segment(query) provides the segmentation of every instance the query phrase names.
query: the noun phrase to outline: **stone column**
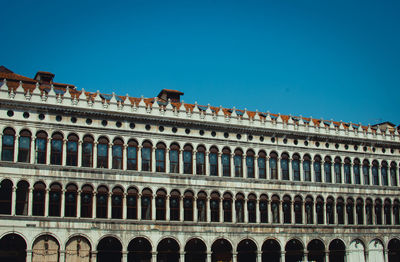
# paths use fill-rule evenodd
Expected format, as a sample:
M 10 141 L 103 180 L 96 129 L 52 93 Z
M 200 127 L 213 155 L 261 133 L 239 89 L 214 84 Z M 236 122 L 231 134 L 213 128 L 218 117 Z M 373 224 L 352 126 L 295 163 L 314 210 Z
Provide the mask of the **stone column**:
M 185 150 L 181 149 L 179 150 L 178 151 L 179 154 L 178 159 L 178 173 L 180 174 L 184 174 L 184 172 L 183 155 L 184 155 L 183 152 Z
M 309 252 L 308 251 L 304 251 L 303 254 L 302 261 L 310 261 L 308 260 Z
M 121 261 L 124 262 L 128 262 L 128 251 L 122 251 L 121 254 L 122 252 L 122 257 Z
M 123 170 L 127 170 L 127 151 L 128 145 L 126 144 L 123 145 L 122 160 L 122 168 Z
M 219 203 L 219 211 L 218 209 L 219 213 L 219 217 L 218 222 L 222 222 L 224 221 L 223 214 L 223 203 L 222 205 L 223 201 L 223 198 L 220 198 Z
M 127 206 L 126 199 L 127 193 L 123 193 L 122 196 L 122 201 L 121 199 L 122 203 L 121 201 L 122 205 L 122 218 L 124 221 L 127 217 Z
M 33 204 L 33 188 L 29 188 L 28 191 L 28 216 L 32 216 Z
M 60 201 L 61 199 L 61 211 L 60 209 L 61 213 L 61 217 L 65 217 L 65 194 L 66 190 L 64 189 L 62 189 L 61 192 Z
M 207 197 L 206 200 L 206 207 L 205 205 L 206 211 L 206 220 L 207 222 L 211 222 L 211 207 L 210 202 L 211 198 L 209 197 Z
M 66 251 L 64 250 L 60 250 L 59 253 L 59 257 L 60 255 L 59 260 L 61 262 L 65 262 L 65 258 L 66 256 L 65 255 Z
M 222 157 L 222 153 L 218 152 L 218 160 L 217 164 L 218 174 L 216 175 L 220 176 L 223 176 L 223 172 Z
M 32 260 L 32 253 L 33 251 L 29 249 L 27 250 L 26 251 L 27 255 L 26 253 L 26 262 L 31 262 Z
M 237 252 L 233 252 L 232 256 L 233 254 L 233 258 L 232 262 L 237 262 Z
M 142 214 L 141 199 L 141 194 L 138 194 L 137 205 L 137 210 L 138 208 L 137 212 L 138 216 L 137 218 L 139 221 L 142 220 Z
M 156 220 L 156 198 L 154 195 L 151 200 L 151 210 L 152 208 L 151 216 L 151 220 L 154 221 Z M 166 202 L 166 204 L 166 210 L 167 212 L 167 208 L 168 206 Z
M 77 207 L 77 217 L 80 218 L 81 216 L 81 190 L 78 190 L 76 195 Z
M 169 148 L 166 149 L 165 160 L 165 166 L 166 170 L 165 171 L 166 173 L 170 173 L 170 167 L 169 152 L 170 152 Z
M 157 252 L 152 252 L 152 260 L 150 261 L 154 262 L 157 262 Z
M 151 166 L 150 170 L 153 172 L 154 172 L 158 171 L 156 169 L 156 149 L 158 148 L 154 147 L 152 148 L 151 157 Z
M 92 212 L 93 212 L 91 217 L 94 218 L 98 217 L 97 216 L 97 192 L 93 192 L 93 198 L 92 205 L 93 209 L 92 207 Z
M 35 164 L 36 161 L 35 156 L 35 143 L 36 137 L 34 136 L 33 135 L 30 142 L 30 146 L 29 163 L 31 164 Z
M 318 224 L 318 216 L 316 208 L 317 204 L 316 200 L 313 204 L 312 208 L 313 220 L 313 224 Z
M 44 210 L 45 208 L 44 216 L 47 217 L 49 216 L 49 202 L 50 204 L 49 198 L 50 200 L 49 193 L 50 190 L 49 189 L 45 189 L 45 203 Z
M 329 260 L 329 251 L 325 251 L 325 262 L 328 262 Z
M 62 142 L 62 153 L 61 151 L 62 157 L 62 163 L 61 161 L 62 166 L 66 166 L 67 147 L 66 145 L 68 140 L 67 139 L 63 139 Z
M 246 224 L 249 223 L 249 219 L 247 205 L 247 199 L 245 199 L 244 202 L 243 206 L 244 212 L 244 221 Z
M 12 206 L 11 211 L 11 215 L 14 215 L 12 216 L 16 215 L 16 203 L 17 205 L 16 198 L 16 193 L 17 187 L 13 186 L 12 189 L 12 193 L 11 204 Z
M 384 251 L 385 262 L 389 262 L 389 256 L 388 255 L 389 251 L 390 250 L 386 249 Z
M 169 207 L 170 199 L 170 195 L 166 195 L 166 201 L 165 199 L 166 203 L 166 210 L 165 208 L 166 216 L 166 221 L 170 221 L 170 205 Z
M 183 197 L 182 195 L 179 199 L 179 206 L 180 214 L 179 221 L 184 221 L 184 204 Z
M 255 155 L 254 158 L 254 178 L 260 179 L 259 170 L 258 159 L 258 155 Z
M 205 170 L 205 174 L 206 176 L 210 176 L 210 165 L 209 156 L 209 152 L 207 152 L 209 151 L 205 152 L 205 164 L 204 168 Z
M 244 178 L 248 178 L 248 172 L 246 160 L 246 156 L 245 153 L 242 157 L 242 177 Z
M 15 138 L 15 143 L 13 155 L 13 162 L 17 162 L 18 160 L 19 143 L 19 140 L 20 136 L 18 135 L 16 135 Z
M 107 219 L 111 219 L 112 217 L 112 194 L 113 196 L 112 192 L 110 192 L 108 193 L 107 202 Z
M 212 262 L 212 252 L 207 252 L 207 262 Z
M 234 158 L 235 154 L 233 153 L 231 153 L 230 156 L 230 177 L 235 177 L 235 173 Z
M 142 158 L 141 153 L 142 155 L 142 149 L 143 147 L 139 145 L 137 149 L 137 169 L 138 171 L 142 171 Z
M 113 156 L 112 151 L 113 143 L 109 143 L 108 146 L 107 156 L 109 157 L 107 157 L 108 163 L 108 169 L 112 169 Z
M 280 221 L 279 222 L 280 224 L 284 224 L 284 217 L 283 206 L 283 202 L 281 199 L 279 202 L 278 213 Z M 271 201 L 271 205 L 272 207 L 272 203 Z
M 286 261 L 285 257 L 286 251 L 281 251 L 281 256 L 280 260 L 281 262 L 285 262 Z
M 282 180 L 282 173 L 280 169 L 280 162 L 281 158 L 278 156 L 276 160 L 277 177 L 278 180 Z
M 259 262 L 262 262 L 262 251 L 258 251 L 257 254 L 257 260 L 255 261 Z
M 49 137 L 47 140 L 46 147 L 46 163 L 47 165 L 50 164 L 51 150 L 51 140 L 53 140 Z
M 80 167 L 82 166 L 82 153 L 83 151 L 82 146 L 83 142 L 84 141 L 80 140 L 78 142 L 78 153 L 77 166 Z
M 185 260 L 185 252 L 180 252 L 180 258 L 179 262 L 184 262 Z
M 93 167 L 96 168 L 97 168 L 97 147 L 98 143 L 96 140 L 93 144 Z
M 295 217 L 294 202 L 294 198 L 290 203 L 290 212 L 291 220 L 291 224 L 295 224 Z
M 289 181 L 293 181 L 295 180 L 293 176 L 294 176 L 294 173 L 292 169 L 293 167 L 292 163 L 293 159 L 289 157 L 288 162 L 288 179 Z
M 192 153 L 192 172 L 191 172 L 194 176 L 196 173 L 196 166 L 197 156 L 197 152 L 195 149 Z
M 96 261 L 97 257 L 97 251 L 91 251 L 91 260 L 89 261 L 93 262 Z

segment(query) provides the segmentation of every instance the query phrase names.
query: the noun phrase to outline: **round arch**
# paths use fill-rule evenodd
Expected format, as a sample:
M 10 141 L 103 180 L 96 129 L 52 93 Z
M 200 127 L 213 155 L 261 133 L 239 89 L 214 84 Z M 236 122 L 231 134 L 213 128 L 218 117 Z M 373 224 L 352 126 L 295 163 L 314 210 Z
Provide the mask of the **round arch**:
M 74 261 L 90 262 L 91 260 L 92 247 L 90 241 L 84 236 L 80 235 L 76 235 L 72 237 L 67 241 L 67 242 L 65 250 L 66 250 L 65 258 L 67 262 Z
M 227 240 L 222 238 L 215 240 L 211 247 L 212 255 L 212 262 L 228 262 L 232 261 L 232 247 L 231 243 Z
M 286 262 L 292 262 L 303 261 L 304 253 L 304 247 L 302 243 L 297 239 L 290 239 L 286 244 L 285 248 L 286 256 L 285 254 Z
M 3 236 L 0 240 L 0 261 L 6 261 L 25 262 L 26 260 L 26 252 L 27 246 L 26 242 L 23 237 L 17 234 L 13 233 Z
M 128 262 L 145 261 L 151 261 L 152 255 L 152 246 L 149 240 L 143 237 L 137 237 L 133 239 L 129 242 L 128 249 Z
M 269 239 L 265 241 L 264 242 L 261 249 L 262 251 L 262 261 L 280 262 L 281 256 L 281 246 L 277 240 L 271 239 Z
M 110 236 L 109 236 L 100 240 L 97 246 L 97 262 L 106 262 L 111 261 L 116 262 L 121 261 L 122 257 L 122 247 L 121 243 L 117 238 Z
M 257 260 L 257 246 L 253 240 L 249 239 L 245 239 L 241 241 L 240 241 L 238 245 L 237 246 L 237 261 L 240 262 L 256 262 Z
M 307 246 L 308 256 L 308 260 L 311 261 L 320 262 L 324 262 L 325 256 L 325 245 L 321 240 L 317 239 L 314 239 L 310 241 Z
M 329 245 L 329 261 L 332 262 L 345 262 L 345 257 L 346 247 L 343 241 L 339 239 L 335 239 L 331 241 Z
M 188 241 L 185 246 L 185 261 L 188 262 L 205 262 L 207 257 L 207 249 L 206 245 L 203 240 L 202 240 L 198 238 L 193 238 Z
M 180 254 L 179 255 L 180 247 L 178 243 L 175 239 L 171 238 L 164 238 L 158 243 L 157 248 L 157 262 L 179 262 Z

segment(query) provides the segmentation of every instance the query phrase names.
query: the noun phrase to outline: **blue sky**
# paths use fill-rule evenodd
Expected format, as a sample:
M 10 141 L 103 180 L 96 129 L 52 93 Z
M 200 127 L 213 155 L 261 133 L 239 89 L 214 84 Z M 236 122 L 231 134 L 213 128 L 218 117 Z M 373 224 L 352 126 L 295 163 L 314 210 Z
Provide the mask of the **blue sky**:
M 183 99 L 187 102 L 237 108 L 303 116 L 374 124 L 383 121 L 390 121 L 399 126 L 400 73 L 400 1 L 207 1 L 156 1 L 148 0 L 126 1 L 25 1 L 1 0 L 2 11 L 0 18 L 0 63 L 17 73 L 33 77 L 38 70 L 56 73 L 55 81 L 74 84 L 80 89 L 137 96 L 154 97 L 163 88 L 176 89 L 185 93 Z

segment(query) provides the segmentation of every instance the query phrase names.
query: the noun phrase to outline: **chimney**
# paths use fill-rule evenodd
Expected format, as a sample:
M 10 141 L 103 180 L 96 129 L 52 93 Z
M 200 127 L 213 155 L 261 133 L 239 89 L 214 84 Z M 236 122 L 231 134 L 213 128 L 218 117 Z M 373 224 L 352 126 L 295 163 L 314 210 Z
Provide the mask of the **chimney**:
M 34 79 L 38 81 L 41 84 L 49 84 L 49 85 L 53 83 L 53 79 L 55 75 L 54 74 L 50 72 L 38 71 L 35 76 Z
M 171 99 L 171 102 L 180 102 L 180 96 L 183 95 L 184 95 L 184 93 L 176 90 L 165 89 L 161 90 L 157 97 L 161 100 L 167 103 L 168 99 Z

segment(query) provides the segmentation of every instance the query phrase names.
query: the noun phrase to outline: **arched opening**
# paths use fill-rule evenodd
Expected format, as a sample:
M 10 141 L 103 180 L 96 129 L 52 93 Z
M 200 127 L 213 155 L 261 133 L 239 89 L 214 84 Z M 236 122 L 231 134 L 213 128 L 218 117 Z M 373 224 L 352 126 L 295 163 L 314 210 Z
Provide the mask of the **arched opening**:
M 112 218 L 115 219 L 122 219 L 123 205 L 124 205 L 123 201 L 124 193 L 123 189 L 120 187 L 114 187 L 112 191 L 111 203 L 112 207 Z
M 97 248 L 97 262 L 111 262 L 109 261 L 116 262 L 121 262 L 122 254 L 122 246 L 119 240 L 113 237 L 107 237 L 105 238 L 104 238 L 98 243 Z
M 391 186 L 398 186 L 397 171 L 397 166 L 395 162 L 391 162 L 390 167 L 390 174 Z
M 219 209 L 220 211 L 220 196 L 218 192 L 212 192 L 210 196 L 210 204 L 211 222 L 219 222 L 220 220 Z
M 19 181 L 17 185 L 16 194 L 16 204 L 15 202 L 16 208 L 16 215 L 28 215 L 28 211 L 29 195 L 29 183 L 25 181 Z
M 83 137 L 82 150 L 82 166 L 85 167 L 92 167 L 93 165 L 93 156 L 94 140 L 92 136 L 88 135 L 87 135 Z
M 128 144 L 126 152 L 127 156 L 127 169 L 130 170 L 137 170 L 138 165 L 137 161 L 138 151 L 138 142 L 132 139 L 128 141 Z
M 311 196 L 307 196 L 305 200 L 305 220 L 307 224 L 313 224 L 314 222 L 314 202 L 312 197 Z
M 300 169 L 300 156 L 298 154 L 294 154 L 292 157 L 292 165 L 293 177 L 293 181 L 299 181 L 301 180 Z
M 63 145 L 63 136 L 61 133 L 57 132 L 52 135 L 51 144 L 51 148 L 50 163 L 54 165 L 62 165 L 62 161 Z
M 317 224 L 324 224 L 324 201 L 323 197 L 319 196 L 316 199 L 316 204 L 315 209 L 317 216 Z
M 201 240 L 196 238 L 188 241 L 185 246 L 185 262 L 206 262 L 207 255 L 206 253 L 207 249 L 205 243 Z
M 344 243 L 340 239 L 336 239 L 332 241 L 331 242 L 329 246 L 329 261 L 332 262 L 344 262 L 345 260 L 345 252 L 346 248 Z
M 184 212 L 184 221 L 193 221 L 193 202 L 194 196 L 193 192 L 189 191 L 186 191 L 184 194 L 183 204 Z
M 123 151 L 124 143 L 122 139 L 118 138 L 117 138 L 115 139 L 114 139 L 112 147 L 112 168 L 115 169 L 122 169 L 123 167 Z
M 68 186 L 67 184 L 65 195 L 65 217 L 76 217 L 77 215 L 77 190 L 78 190 L 77 186 L 73 184 L 69 184 Z
M 107 218 L 108 216 L 108 202 L 109 192 L 107 187 L 105 186 L 99 186 L 97 190 L 96 199 L 96 218 Z
M 180 219 L 180 209 L 181 195 L 179 191 L 177 190 L 172 190 L 170 193 L 169 205 L 170 209 L 170 220 L 173 221 L 179 221 Z
M 183 157 L 183 168 L 184 174 L 192 174 L 193 172 L 193 147 L 190 145 L 186 145 L 184 146 Z
M 258 154 L 257 164 L 258 166 L 258 173 L 259 177 L 258 178 L 262 179 L 266 179 L 266 153 L 264 151 L 260 151 Z
M 38 182 L 34 184 L 33 195 L 33 200 L 32 215 L 35 216 L 44 216 L 45 210 L 45 204 L 46 190 L 46 186 L 45 184 L 41 182 Z
M 80 236 L 74 236 L 67 242 L 65 256 L 66 262 L 77 262 L 75 261 L 84 262 L 90 262 L 91 260 L 91 245 L 89 241 L 84 237 Z
M 71 166 L 77 166 L 78 154 L 78 143 L 79 139 L 77 135 L 75 134 L 70 134 L 67 139 L 67 148 L 66 165 Z
M 206 170 L 205 161 L 206 150 L 204 146 L 199 146 L 197 147 L 196 158 L 196 174 L 199 175 L 204 175 L 206 174 Z
M 324 159 L 324 170 L 325 178 L 325 182 L 330 183 L 332 183 L 332 170 L 331 172 L 332 161 L 330 156 L 326 156 Z
M 4 262 L 8 261 L 19 262 L 25 262 L 26 260 L 26 252 L 27 246 L 25 240 L 20 236 L 16 234 L 7 234 L 0 239 L 0 261 L 4 261 Z
M 97 168 L 108 168 L 108 160 L 109 154 L 108 156 L 109 140 L 105 137 L 101 137 L 98 139 L 97 150 Z
M 179 252 L 180 248 L 179 245 L 174 239 L 170 238 L 165 238 L 158 244 L 157 249 L 157 262 L 179 262 L 180 255 Z
M 49 235 L 42 235 L 35 240 L 33 244 L 32 251 L 32 262 L 58 262 L 59 260 L 59 251 L 60 247 L 58 241 L 53 237 Z
M 92 215 L 93 197 L 93 188 L 89 185 L 85 185 L 82 187 L 81 194 L 81 217 L 86 218 L 91 218 L 93 214 Z
M 130 187 L 127 192 L 126 202 L 127 210 L 127 219 L 136 219 L 138 218 L 137 211 L 138 190 L 136 188 L 132 187 Z
M 385 199 L 384 204 L 384 216 L 385 224 L 387 225 L 391 225 L 392 223 L 392 207 L 391 200 L 389 199 Z
M 393 213 L 394 219 L 393 217 L 394 223 L 395 225 L 399 225 L 400 223 L 400 201 L 397 199 L 395 199 L 393 205 Z
M 237 249 L 237 262 L 256 262 L 257 258 L 257 247 L 255 243 L 252 240 L 248 239 L 244 239 L 238 244 Z
M 156 193 L 156 197 L 155 201 L 156 207 L 156 220 L 166 220 L 166 191 L 162 189 L 158 189 Z
M 148 141 L 144 141 L 142 145 L 141 153 L 142 161 L 142 171 L 151 171 L 152 151 L 152 144 Z
M 322 262 L 326 262 L 324 261 L 325 257 L 325 247 L 324 243 L 321 240 L 315 239 L 309 242 L 307 246 L 308 256 L 308 261 Z
M 170 173 L 179 173 L 179 158 L 180 148 L 178 144 L 174 143 L 170 145 L 169 155 L 170 169 Z
M 395 239 L 391 239 L 388 244 L 388 257 L 389 261 L 387 262 L 396 262 L 400 261 L 400 240 L 396 238 Z
M 304 155 L 303 160 L 303 167 L 304 177 L 304 181 L 311 181 L 311 157 L 308 155 Z
M 165 164 L 166 158 L 166 145 L 163 143 L 159 143 L 156 145 L 155 158 L 156 156 L 155 162 L 156 160 L 156 172 L 165 172 L 166 168 L 166 162 Z
M 1 182 L 0 187 L 0 214 L 11 214 L 12 202 L 12 190 L 13 184 L 10 180 L 6 179 L 5 179 Z
M 271 209 L 272 219 L 272 223 L 279 223 L 280 221 L 280 216 L 279 212 L 280 206 L 280 201 L 279 196 L 275 195 L 273 195 L 271 199 Z
M 292 220 L 291 219 L 291 204 L 292 202 L 290 196 L 286 195 L 283 198 L 282 208 L 283 214 L 284 223 L 290 224 Z
M 275 240 L 271 239 L 264 241 L 262 248 L 262 261 L 265 262 L 280 262 L 281 258 L 281 249 L 280 244 Z
M 347 258 L 346 260 L 348 261 L 361 262 L 365 262 L 365 249 L 364 245 L 362 241 L 358 239 L 351 241 L 349 248 Z
M 49 198 L 49 216 L 61 216 L 61 201 L 62 187 L 61 185 L 57 183 L 54 183 L 50 185 Z
M 390 185 L 388 183 L 388 163 L 386 161 L 382 161 L 381 166 L 381 175 L 382 185 L 386 186 Z
M 128 262 L 151 262 L 152 256 L 152 247 L 150 242 L 146 239 L 141 237 L 134 238 L 136 239 L 131 240 L 128 246 Z
M 333 197 L 329 197 L 327 198 L 326 209 L 326 216 L 327 224 L 334 224 L 334 201 Z
M 15 131 L 11 128 L 5 128 L 3 132 L 2 141 L 2 150 L 1 157 L 2 161 L 14 161 L 14 156 L 15 136 Z
M 152 214 L 151 210 L 152 208 L 152 192 L 150 189 L 146 188 L 147 189 L 143 189 L 141 199 L 141 219 L 146 220 L 151 220 Z
M 283 153 L 281 156 L 281 168 L 282 180 L 289 180 L 289 155 L 287 153 Z
M 304 248 L 302 244 L 299 240 L 295 239 L 294 239 L 287 241 L 285 248 L 286 253 L 285 258 L 285 262 L 294 262 L 303 261 L 304 253 Z
M 370 177 L 369 172 L 370 174 L 369 170 L 370 170 L 369 162 L 366 158 L 364 161 L 363 159 L 363 164 L 362 168 L 364 180 L 364 184 L 367 185 L 371 184 L 370 183 Z
M 231 170 L 230 171 L 231 167 L 230 164 L 231 152 L 229 148 L 224 148 L 222 151 L 221 159 L 222 169 L 222 175 L 228 177 L 230 176 Z
M 344 224 L 344 199 L 342 197 L 338 197 L 337 200 L 336 206 L 337 220 L 338 224 Z
M 224 222 L 232 222 L 232 195 L 229 193 L 224 193 L 223 198 L 223 206 Z
M 352 184 L 351 173 L 351 162 L 349 158 L 345 158 L 344 163 L 344 173 L 345 183 L 348 184 Z
M 302 224 L 303 222 L 303 201 L 301 197 L 302 196 L 296 196 L 294 199 L 294 205 L 293 210 L 295 218 L 295 223 L 298 224 Z
M 239 193 L 236 195 L 235 206 L 236 222 L 239 223 L 243 223 L 244 221 L 244 211 L 245 213 L 244 206 L 244 195 L 240 193 Z
M 354 177 L 354 183 L 357 184 L 361 184 L 360 166 L 360 161 L 357 157 L 354 161 L 353 169 Z
M 373 204 L 372 199 L 368 198 L 366 200 L 365 209 L 366 215 L 366 219 L 367 225 L 372 225 L 373 223 Z
M 273 179 L 278 179 L 277 161 L 277 158 L 278 156 L 276 152 L 272 152 L 270 153 L 269 164 L 270 178 Z
M 347 222 L 348 224 L 353 225 L 354 223 L 354 202 L 353 198 L 348 198 L 347 201 L 346 206 Z
M 206 211 L 207 207 L 207 195 L 205 192 L 201 191 L 197 194 L 197 217 L 199 222 L 203 222 L 207 221 Z
M 335 160 L 334 166 L 335 178 L 335 183 L 340 183 L 338 184 L 342 183 L 342 173 L 341 169 L 342 165 L 342 161 L 341 161 L 340 157 L 336 157 Z
M 378 161 L 374 160 L 372 163 L 372 177 L 373 185 L 379 185 L 379 165 Z
M 357 220 L 357 224 L 360 225 L 364 224 L 364 203 L 362 198 L 357 198 L 356 205 Z
M 253 194 L 249 194 L 248 197 L 247 203 L 248 221 L 250 223 L 256 223 L 257 221 L 256 209 L 257 203 L 257 199 L 256 195 Z
M 43 131 L 39 131 L 36 135 L 35 146 L 35 155 L 36 163 L 39 164 L 46 164 L 47 149 L 47 145 L 48 137 L 47 133 Z
M 248 150 L 246 154 L 246 159 L 247 177 L 249 178 L 253 178 L 255 177 L 254 160 L 254 151 L 250 150 Z
M 260 197 L 259 205 L 260 217 L 260 222 L 263 223 L 268 223 L 268 196 L 264 194 L 263 193 Z
M 30 162 L 31 142 L 31 132 L 27 130 L 22 130 L 20 133 L 19 139 L 18 156 L 18 162 L 23 162 L 28 163 Z
M 315 182 L 322 182 L 322 178 L 321 163 L 321 157 L 318 155 L 314 157 L 314 162 L 313 166 L 314 172 L 314 178 Z
M 375 200 L 375 224 L 380 225 L 382 225 L 382 200 L 378 198 L 378 199 Z
M 368 253 L 369 261 L 385 261 L 384 254 L 384 247 L 382 242 L 378 239 L 374 239 L 369 243 L 368 250 L 369 251 Z
M 209 151 L 209 156 L 210 174 L 212 176 L 219 176 L 218 167 L 218 153 L 219 153 L 217 148 L 215 147 L 211 147 Z
M 228 240 L 222 239 L 218 239 L 213 243 L 211 248 L 212 254 L 212 262 L 231 262 L 232 260 L 232 247 Z

